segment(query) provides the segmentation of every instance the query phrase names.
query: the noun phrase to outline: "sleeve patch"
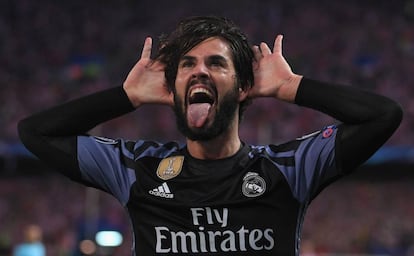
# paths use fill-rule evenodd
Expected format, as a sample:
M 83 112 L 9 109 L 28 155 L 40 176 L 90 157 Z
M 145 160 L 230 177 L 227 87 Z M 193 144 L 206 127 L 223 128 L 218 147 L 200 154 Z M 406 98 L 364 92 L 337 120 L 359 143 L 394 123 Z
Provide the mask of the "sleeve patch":
M 334 132 L 334 130 L 335 126 L 327 126 L 329 127 L 325 127 L 322 132 L 322 136 L 323 138 L 327 138 L 331 137 Z

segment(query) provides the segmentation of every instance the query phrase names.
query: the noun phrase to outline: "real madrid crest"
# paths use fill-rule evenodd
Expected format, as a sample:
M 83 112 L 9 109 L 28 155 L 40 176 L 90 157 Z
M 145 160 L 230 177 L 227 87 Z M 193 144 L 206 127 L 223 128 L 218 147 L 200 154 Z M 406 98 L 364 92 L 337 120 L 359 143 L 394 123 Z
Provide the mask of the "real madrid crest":
M 160 179 L 164 180 L 168 180 L 173 178 L 180 174 L 180 173 L 182 169 L 184 158 L 184 156 L 173 156 L 163 159 L 159 164 L 157 170 L 157 175 Z
M 266 184 L 264 178 L 260 177 L 258 173 L 254 172 L 249 172 L 244 176 L 243 180 L 242 189 L 243 194 L 247 197 L 256 197 L 261 195 L 265 192 L 266 188 Z

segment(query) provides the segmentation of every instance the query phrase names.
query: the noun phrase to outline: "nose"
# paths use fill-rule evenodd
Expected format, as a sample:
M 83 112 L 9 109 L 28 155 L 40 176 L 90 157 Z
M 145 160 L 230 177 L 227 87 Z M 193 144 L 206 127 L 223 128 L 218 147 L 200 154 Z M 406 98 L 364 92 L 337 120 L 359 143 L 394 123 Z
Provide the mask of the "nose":
M 199 63 L 194 67 L 193 71 L 192 76 L 194 78 L 205 78 L 209 77 L 208 67 L 203 63 Z

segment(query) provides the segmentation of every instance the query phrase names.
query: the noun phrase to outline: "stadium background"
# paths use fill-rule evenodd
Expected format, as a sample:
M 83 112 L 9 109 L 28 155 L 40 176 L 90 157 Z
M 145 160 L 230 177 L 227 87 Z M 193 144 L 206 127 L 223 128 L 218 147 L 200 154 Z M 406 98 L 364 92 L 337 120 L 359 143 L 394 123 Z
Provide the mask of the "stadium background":
M 169 31 L 183 16 L 213 14 L 230 17 L 238 23 L 256 45 L 262 41 L 272 44 L 276 33 L 284 34 L 284 54 L 296 72 L 312 78 L 356 86 L 383 94 L 400 102 L 405 112 L 403 123 L 387 144 L 354 174 L 327 188 L 312 204 L 305 220 L 302 243 L 302 255 L 414 255 L 414 176 L 413 172 L 414 104 L 413 72 L 414 68 L 414 1 L 394 0 L 361 1 L 297 0 L 231 0 L 189 1 L 111 0 L 65 1 L 41 0 L 2 0 L 0 4 L 0 244 L 2 255 L 10 255 L 10 250 L 22 240 L 22 230 L 27 224 L 36 223 L 43 229 L 45 243 L 49 255 L 78 255 L 79 240 L 92 239 L 98 230 L 117 230 L 125 236 L 123 244 L 108 251 L 97 250 L 96 255 L 129 255 L 131 239 L 128 219 L 119 204 L 107 195 L 71 182 L 54 173 L 31 156 L 19 142 L 16 131 L 17 121 L 33 112 L 88 93 L 121 84 L 127 73 L 139 56 L 144 38 L 150 36 L 157 38 L 160 33 Z M 247 110 L 241 134 L 245 141 L 252 143 L 272 142 L 277 143 L 306 134 L 336 121 L 313 111 L 260 98 Z M 172 112 L 164 107 L 151 106 L 99 126 L 91 133 L 112 137 L 143 138 L 160 140 L 183 139 L 176 131 Z

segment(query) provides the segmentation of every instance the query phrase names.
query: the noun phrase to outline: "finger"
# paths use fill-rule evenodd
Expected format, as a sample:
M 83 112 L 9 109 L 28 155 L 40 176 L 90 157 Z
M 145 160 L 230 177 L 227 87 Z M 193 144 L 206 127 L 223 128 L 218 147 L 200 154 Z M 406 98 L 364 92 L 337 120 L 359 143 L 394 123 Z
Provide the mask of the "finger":
M 152 42 L 152 38 L 151 37 L 147 37 L 145 40 L 144 45 L 142 50 L 141 59 L 149 59 L 151 55 Z
M 257 62 L 258 61 L 263 57 L 261 52 L 258 46 L 256 45 L 255 44 L 252 48 L 254 56 L 254 58 Z
M 260 45 L 260 49 L 263 56 L 270 55 L 272 53 L 269 47 L 266 43 L 262 42 Z
M 273 52 L 276 53 L 280 53 L 281 55 L 282 51 L 282 45 L 283 35 L 280 35 L 279 33 L 275 39 Z

